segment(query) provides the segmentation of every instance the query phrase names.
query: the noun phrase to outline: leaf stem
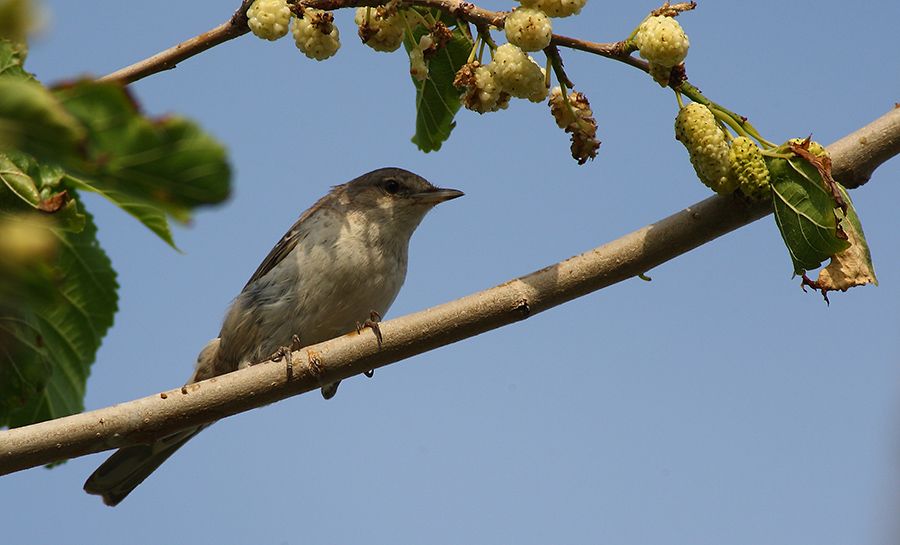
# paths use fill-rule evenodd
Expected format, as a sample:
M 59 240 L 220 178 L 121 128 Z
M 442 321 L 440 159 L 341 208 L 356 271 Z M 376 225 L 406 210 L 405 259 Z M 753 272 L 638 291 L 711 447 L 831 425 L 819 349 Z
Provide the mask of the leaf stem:
M 678 86 L 678 90 L 693 101 L 707 106 L 712 110 L 717 110 L 722 120 L 728 122 L 731 127 L 735 129 L 738 133 L 756 140 L 762 145 L 763 149 L 778 147 L 773 143 L 762 137 L 756 128 L 744 117 L 706 98 L 698 88 L 685 81 Z M 739 126 L 740 130 L 734 127 Z
M 408 9 L 407 12 L 415 14 L 422 26 L 426 28 L 430 28 L 429 24 L 418 10 L 414 9 Z M 408 27 L 409 25 L 408 20 L 406 23 Z

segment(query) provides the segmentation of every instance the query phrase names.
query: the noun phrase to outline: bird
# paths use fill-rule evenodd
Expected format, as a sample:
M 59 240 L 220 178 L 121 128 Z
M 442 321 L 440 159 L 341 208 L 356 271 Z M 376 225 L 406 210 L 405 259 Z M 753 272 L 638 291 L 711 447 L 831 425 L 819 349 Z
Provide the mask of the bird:
M 333 188 L 302 214 L 264 259 L 227 310 L 219 335 L 202 349 L 188 384 L 230 372 L 289 353 L 287 346 L 299 342 L 308 346 L 360 329 L 361 320 L 373 327 L 380 340 L 380 332 L 371 318 L 380 319 L 387 311 L 398 294 L 406 276 L 410 238 L 426 214 L 439 203 L 463 196 L 462 191 L 434 186 L 421 176 L 400 168 L 390 167 L 375 170 Z M 85 482 L 84 491 L 100 496 L 107 505 L 116 506 L 179 448 L 205 428 L 208 424 L 179 432 L 150 443 L 121 448 L 100 465 Z M 338 382 L 322 386 L 322 396 L 329 400 L 337 391 Z

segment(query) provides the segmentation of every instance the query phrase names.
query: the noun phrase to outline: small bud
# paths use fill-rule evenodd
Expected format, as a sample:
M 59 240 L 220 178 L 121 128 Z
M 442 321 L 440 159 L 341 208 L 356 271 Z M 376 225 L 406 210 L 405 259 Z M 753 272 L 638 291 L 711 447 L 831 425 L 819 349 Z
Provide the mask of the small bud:
M 410 73 L 412 77 L 419 81 L 423 81 L 427 79 L 429 71 L 425 58 L 424 52 L 433 45 L 433 41 L 428 33 L 421 37 L 418 44 L 410 50 L 409 54 L 410 62 Z
M 817 157 L 822 157 L 828 155 L 827 150 L 821 144 L 810 139 L 808 147 L 808 151 Z M 789 139 L 787 143 L 797 145 L 801 145 L 807 140 L 800 138 L 793 138 Z

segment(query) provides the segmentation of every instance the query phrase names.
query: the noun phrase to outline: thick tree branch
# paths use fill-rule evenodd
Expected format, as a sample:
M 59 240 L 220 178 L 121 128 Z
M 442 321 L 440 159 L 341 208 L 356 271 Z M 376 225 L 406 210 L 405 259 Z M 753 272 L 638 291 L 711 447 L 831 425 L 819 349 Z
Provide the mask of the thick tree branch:
M 287 377 L 285 362 L 263 364 L 170 391 L 110 407 L 11 430 L 0 432 L 0 475 L 56 461 L 117 447 L 149 441 L 191 426 L 212 421 L 318 388 L 322 384 L 345 378 L 524 319 L 532 315 L 639 274 L 770 213 L 770 206 L 751 206 L 737 198 L 715 196 L 600 247 L 490 289 L 410 315 L 380 323 L 384 338 L 381 350 L 373 335 L 364 330 L 293 352 L 293 377 Z M 900 110 L 894 110 L 829 147 L 836 173 L 869 173 L 900 150 Z
M 832 155 L 846 158 L 839 163 L 835 162 L 833 166 L 833 177 L 847 188 L 856 188 L 866 183 L 870 178 L 875 168 L 892 157 L 900 154 L 900 133 L 895 129 L 900 122 L 900 105 L 895 105 L 893 110 L 866 126 L 865 131 L 860 130 L 850 134 L 833 143 L 828 149 Z

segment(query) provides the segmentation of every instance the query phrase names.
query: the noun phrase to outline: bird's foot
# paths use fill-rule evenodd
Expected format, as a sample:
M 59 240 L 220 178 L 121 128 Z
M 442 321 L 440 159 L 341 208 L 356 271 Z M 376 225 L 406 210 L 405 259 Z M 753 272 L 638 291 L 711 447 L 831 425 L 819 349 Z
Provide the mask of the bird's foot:
M 362 323 L 357 322 L 357 333 L 360 334 L 363 328 L 371 328 L 374 334 L 375 334 L 379 349 L 381 349 L 383 339 L 379 324 L 382 318 L 380 314 L 377 311 L 371 310 L 369 319 Z M 372 378 L 374 374 L 374 370 L 369 370 L 364 372 L 365 376 L 369 378 Z
M 302 346 L 300 339 L 298 335 L 293 335 L 291 345 L 289 346 L 282 346 L 270 356 L 269 361 L 278 362 L 284 359 L 286 362 L 286 374 L 288 379 L 291 379 L 293 375 L 293 369 L 292 352 L 300 349 Z

